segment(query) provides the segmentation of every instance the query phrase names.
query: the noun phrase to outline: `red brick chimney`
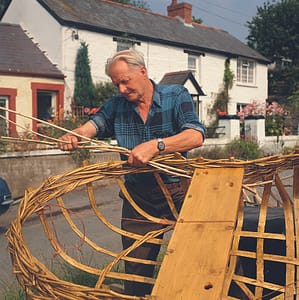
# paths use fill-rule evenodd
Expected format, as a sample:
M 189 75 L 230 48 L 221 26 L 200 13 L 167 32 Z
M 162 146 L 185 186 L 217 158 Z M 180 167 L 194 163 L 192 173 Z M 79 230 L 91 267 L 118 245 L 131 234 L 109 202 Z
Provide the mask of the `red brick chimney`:
M 171 5 L 167 6 L 168 16 L 171 17 L 177 17 L 177 16 L 183 19 L 186 24 L 192 24 L 192 5 L 188 3 L 183 2 L 181 3 L 177 3 L 177 0 L 172 0 L 172 1 Z

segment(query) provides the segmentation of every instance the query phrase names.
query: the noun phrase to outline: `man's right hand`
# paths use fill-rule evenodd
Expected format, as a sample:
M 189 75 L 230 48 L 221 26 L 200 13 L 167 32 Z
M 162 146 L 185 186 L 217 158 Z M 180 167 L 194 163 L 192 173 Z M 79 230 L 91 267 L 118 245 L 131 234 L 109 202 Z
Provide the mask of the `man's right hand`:
M 67 133 L 59 138 L 60 142 L 58 142 L 58 146 L 61 150 L 66 151 L 70 151 L 74 150 L 78 148 L 78 142 L 82 140 L 83 141 L 85 141 L 84 137 L 88 138 L 85 140 L 88 140 L 92 138 L 97 134 L 96 129 L 94 125 L 90 122 L 86 122 L 86 123 L 82 125 L 82 126 L 75 129 L 71 132 Z M 77 134 L 78 136 L 74 135 Z M 74 134 L 71 133 L 73 132 Z
M 59 138 L 60 142 L 58 142 L 58 148 L 64 151 L 70 151 L 74 150 L 78 148 L 78 141 L 79 141 L 78 137 L 75 136 L 70 133 L 67 133 Z

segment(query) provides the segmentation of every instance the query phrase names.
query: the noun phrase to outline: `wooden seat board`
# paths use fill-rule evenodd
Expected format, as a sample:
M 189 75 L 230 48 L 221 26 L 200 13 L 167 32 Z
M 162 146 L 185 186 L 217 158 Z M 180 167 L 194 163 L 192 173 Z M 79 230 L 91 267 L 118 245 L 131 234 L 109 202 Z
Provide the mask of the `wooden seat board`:
M 176 225 L 164 258 L 155 284 L 151 296 L 154 299 L 168 300 L 179 299 L 212 299 L 210 300 L 220 299 L 225 273 L 227 267 L 240 196 L 244 171 L 242 168 L 213 168 L 209 169 L 196 169 L 195 171 Z

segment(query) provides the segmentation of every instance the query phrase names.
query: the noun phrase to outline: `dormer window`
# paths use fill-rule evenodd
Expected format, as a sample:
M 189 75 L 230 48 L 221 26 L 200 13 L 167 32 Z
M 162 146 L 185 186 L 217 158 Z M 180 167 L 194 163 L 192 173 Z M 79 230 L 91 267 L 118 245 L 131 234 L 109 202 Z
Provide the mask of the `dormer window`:
M 117 52 L 119 51 L 131 49 L 137 44 L 137 45 L 141 45 L 141 42 L 135 39 L 136 38 L 131 38 L 126 35 L 118 37 L 113 37 L 113 41 L 116 42 L 117 42 L 116 50 Z

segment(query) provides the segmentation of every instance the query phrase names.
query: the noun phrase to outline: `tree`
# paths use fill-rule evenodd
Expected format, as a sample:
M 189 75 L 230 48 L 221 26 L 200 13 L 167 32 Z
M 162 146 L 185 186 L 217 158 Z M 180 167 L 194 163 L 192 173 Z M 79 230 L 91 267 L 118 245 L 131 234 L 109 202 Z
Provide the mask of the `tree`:
M 75 104 L 81 106 L 92 107 L 94 100 L 94 87 L 92 81 L 90 67 L 90 63 L 88 55 L 88 46 L 85 42 L 81 42 L 81 46 L 77 53 L 75 71 L 75 85 L 74 94 Z
M 269 59 L 274 62 L 280 63 L 282 59 L 290 59 L 294 64 L 298 64 L 299 50 L 299 0 L 281 0 L 281 2 L 271 3 L 268 1 L 261 7 L 257 7 L 257 15 L 249 22 L 247 22 L 249 30 L 248 41 L 248 45 Z
M 0 0 L 0 16 L 2 16 L 2 15 L 9 4 L 10 4 L 11 0 Z
M 102 106 L 103 103 L 112 97 L 112 96 L 117 95 L 118 91 L 115 85 L 114 85 L 110 82 L 100 82 L 95 84 L 95 89 L 94 87 L 95 93 L 95 99 L 96 99 L 94 104 L 95 107 L 99 107 Z
M 116 2 L 129 5 L 141 8 L 148 10 L 150 10 L 150 8 L 147 2 L 143 0 L 113 0 L 111 1 Z
M 192 22 L 200 24 L 203 22 L 202 19 L 194 16 L 192 16 Z
M 279 2 L 272 0 L 272 2 L 268 1 L 262 7 L 258 7 L 257 14 L 248 24 L 249 30 L 248 45 L 262 54 L 274 63 L 274 68 L 269 69 L 268 75 L 269 83 L 269 103 L 276 101 L 283 106 L 288 113 L 287 122 L 289 127 L 298 128 L 298 115 L 297 111 L 293 109 L 297 104 L 299 85 L 299 0 L 282 0 Z

